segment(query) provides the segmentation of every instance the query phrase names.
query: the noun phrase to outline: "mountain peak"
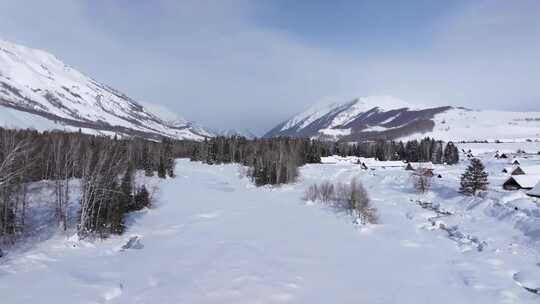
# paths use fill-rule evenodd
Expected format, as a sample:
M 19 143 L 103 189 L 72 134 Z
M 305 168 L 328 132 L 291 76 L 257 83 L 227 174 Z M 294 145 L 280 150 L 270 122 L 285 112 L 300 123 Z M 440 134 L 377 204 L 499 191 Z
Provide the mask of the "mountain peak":
M 473 111 L 459 107 L 445 106 L 435 107 L 409 103 L 391 96 L 369 96 L 359 98 L 343 103 L 328 103 L 323 106 L 319 105 L 307 110 L 280 124 L 268 132 L 264 137 L 282 136 L 305 137 L 333 140 L 345 140 L 408 139 L 429 136 L 443 140 L 468 140 L 540 138 L 540 113 L 526 113 L 487 111 Z
M 168 116 L 165 110 L 151 110 L 124 94 L 104 84 L 98 82 L 64 63 L 55 56 L 44 51 L 21 46 L 5 40 L 0 40 L 0 105 L 9 109 L 9 113 L 5 109 L 0 112 L 0 124 L 13 123 L 21 120 L 15 118 L 24 115 L 39 116 L 39 121 L 50 121 L 51 123 L 31 126 L 37 129 L 49 129 L 51 125 L 64 130 L 82 130 L 89 133 L 112 134 L 116 133 L 154 138 L 164 136 L 181 139 L 201 140 L 210 135 L 201 128 L 192 128 L 192 124 L 177 116 L 161 118 L 160 115 Z

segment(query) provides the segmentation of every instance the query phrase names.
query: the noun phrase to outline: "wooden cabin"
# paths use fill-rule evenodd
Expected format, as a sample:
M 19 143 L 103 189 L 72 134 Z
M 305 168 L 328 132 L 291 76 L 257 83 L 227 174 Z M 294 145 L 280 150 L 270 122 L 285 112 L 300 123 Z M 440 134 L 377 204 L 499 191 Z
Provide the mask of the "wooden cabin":
M 503 189 L 508 190 L 518 190 L 522 189 L 529 190 L 534 188 L 540 180 L 540 176 L 536 175 L 515 175 L 517 176 L 512 176 L 507 179 L 503 184 Z
M 511 175 L 525 175 L 525 171 L 519 166 L 512 166 L 514 167 L 505 168 L 501 171 L 504 173 L 508 173 Z

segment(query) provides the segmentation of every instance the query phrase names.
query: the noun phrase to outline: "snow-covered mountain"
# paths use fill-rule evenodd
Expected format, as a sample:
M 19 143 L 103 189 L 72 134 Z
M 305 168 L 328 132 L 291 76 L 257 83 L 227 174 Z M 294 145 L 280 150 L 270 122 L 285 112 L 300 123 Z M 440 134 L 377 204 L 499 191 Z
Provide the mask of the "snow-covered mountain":
M 92 133 L 137 135 L 150 138 L 165 136 L 182 139 L 200 140 L 213 134 L 180 118 L 164 118 L 122 93 L 85 75 L 59 60 L 53 55 L 43 51 L 22 46 L 0 39 L 0 126 L 31 128 L 42 130 L 55 129 L 76 130 L 80 129 L 84 132 Z
M 339 140 L 406 139 L 429 136 L 443 140 L 498 140 L 540 139 L 540 112 L 512 112 L 471 110 L 466 108 L 447 106 L 434 107 L 411 104 L 390 96 L 370 96 L 356 99 L 350 102 L 341 104 L 337 103 L 318 105 L 280 124 L 267 133 L 264 137 L 283 136 L 306 137 Z

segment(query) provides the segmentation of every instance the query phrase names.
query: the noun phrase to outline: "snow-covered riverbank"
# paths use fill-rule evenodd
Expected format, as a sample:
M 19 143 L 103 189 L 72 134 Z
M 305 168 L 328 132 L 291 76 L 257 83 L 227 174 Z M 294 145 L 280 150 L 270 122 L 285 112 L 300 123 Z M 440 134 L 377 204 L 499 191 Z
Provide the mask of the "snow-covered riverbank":
M 400 169 L 362 170 L 351 164 L 304 166 L 298 183 L 278 188 L 255 188 L 246 178 L 240 178 L 238 166 L 209 166 L 180 159 L 177 170 L 179 177 L 163 182 L 155 208 L 132 215 L 127 233 L 123 236 L 92 243 L 58 235 L 0 263 L 0 293 L 3 303 L 345 303 L 538 303 L 540 297 L 517 285 L 512 277 L 518 272 L 540 271 L 537 239 L 523 226 L 533 227 L 540 216 L 538 206 L 520 194 L 494 193 L 485 200 L 474 201 L 456 194 L 457 177 L 465 165 L 436 169 L 444 178 L 436 180 L 432 192 L 424 196 L 414 193 L 407 171 Z M 319 205 L 305 204 L 301 199 L 304 190 L 312 183 L 327 180 L 348 182 L 354 176 L 364 183 L 381 217 L 381 225 L 355 228 L 350 218 Z M 454 227 L 466 237 L 462 243 L 451 238 L 448 232 L 432 225 L 430 221 L 436 213 L 417 204 L 418 199 L 438 205 L 454 214 L 440 219 L 448 227 Z M 509 194 L 526 202 L 527 209 L 504 213 Z M 473 237 L 485 243 L 483 250 L 476 250 L 465 241 Z M 121 249 L 133 236 L 138 236 L 140 244 L 133 249 Z

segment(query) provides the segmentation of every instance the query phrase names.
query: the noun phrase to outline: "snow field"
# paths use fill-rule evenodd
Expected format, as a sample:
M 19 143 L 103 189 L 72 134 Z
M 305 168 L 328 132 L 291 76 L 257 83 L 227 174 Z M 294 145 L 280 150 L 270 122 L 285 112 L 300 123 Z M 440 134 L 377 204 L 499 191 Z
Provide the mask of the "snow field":
M 177 178 L 163 181 L 154 208 L 134 214 L 129 219 L 130 227 L 125 235 L 103 241 L 89 242 L 59 234 L 11 257 L 0 264 L 0 291 L 3 303 L 69 303 L 390 303 L 538 303 L 539 298 L 514 281 L 515 273 L 522 282 L 530 282 L 530 273 L 539 268 L 538 238 L 532 232 L 540 213 L 535 201 L 522 193 L 499 190 L 498 182 L 505 177 L 496 171 L 508 164 L 489 160 L 487 154 L 484 160 L 490 171 L 491 191 L 485 199 L 474 200 L 457 194 L 457 178 L 468 162 L 452 167 L 435 166 L 435 171 L 443 175 L 443 179 L 435 179 L 432 191 L 425 195 L 415 194 L 407 171 L 397 168 L 362 170 L 356 165 L 348 163 L 303 166 L 298 183 L 277 188 L 256 188 L 245 178 L 241 178 L 238 167 L 233 165 L 209 166 L 184 160 L 178 161 Z M 352 224 L 352 219 L 329 208 L 316 204 L 307 204 L 301 201 L 303 191 L 311 184 L 326 180 L 348 182 L 353 176 L 363 182 L 380 214 L 381 225 L 359 227 Z M 434 211 L 420 207 L 418 201 L 427 202 L 453 214 L 436 219 L 437 223 L 456 228 L 454 237 L 430 221 L 437 215 Z M 139 249 L 121 249 L 135 235 L 140 241 Z M 476 239 L 487 244 L 481 252 L 470 242 Z M 520 204 L 517 212 L 513 204 Z

